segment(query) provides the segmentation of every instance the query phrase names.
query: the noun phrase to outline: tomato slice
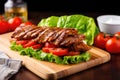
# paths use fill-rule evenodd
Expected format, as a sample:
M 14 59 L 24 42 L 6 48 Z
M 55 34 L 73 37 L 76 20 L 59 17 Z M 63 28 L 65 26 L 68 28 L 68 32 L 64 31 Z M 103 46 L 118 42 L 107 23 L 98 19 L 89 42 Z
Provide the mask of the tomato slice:
M 18 44 L 23 45 L 24 45 L 28 43 L 29 40 L 18 40 L 20 41 L 16 41 L 16 44 L 20 45 Z
M 43 46 L 40 44 L 36 44 L 30 47 L 34 48 L 32 49 L 39 49 Z
M 51 51 L 49 50 L 53 48 L 43 47 L 42 50 L 44 52 L 49 53 Z
M 60 56 L 66 56 L 64 55 L 68 54 L 68 49 L 58 48 L 54 48 L 50 49 L 50 52 L 55 55 Z
M 37 44 L 34 40 L 30 40 L 27 44 L 23 45 L 24 48 L 29 47 L 30 47 Z

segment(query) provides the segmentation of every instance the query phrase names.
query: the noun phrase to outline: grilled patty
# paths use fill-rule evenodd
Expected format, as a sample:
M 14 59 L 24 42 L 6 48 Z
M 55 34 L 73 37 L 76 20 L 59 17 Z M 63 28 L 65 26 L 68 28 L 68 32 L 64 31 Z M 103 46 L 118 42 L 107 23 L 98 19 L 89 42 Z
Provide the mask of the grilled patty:
M 86 38 L 85 37 L 83 34 L 79 34 L 77 30 L 72 28 L 60 28 L 56 27 L 52 28 L 48 27 L 40 27 L 33 25 L 28 25 L 26 26 L 20 26 L 16 28 L 11 37 L 12 38 L 19 40 L 27 40 L 32 39 L 41 44 L 43 44 L 47 42 L 51 43 L 60 47 L 65 47 L 72 51 L 86 51 L 90 49 L 90 47 L 82 41 Z

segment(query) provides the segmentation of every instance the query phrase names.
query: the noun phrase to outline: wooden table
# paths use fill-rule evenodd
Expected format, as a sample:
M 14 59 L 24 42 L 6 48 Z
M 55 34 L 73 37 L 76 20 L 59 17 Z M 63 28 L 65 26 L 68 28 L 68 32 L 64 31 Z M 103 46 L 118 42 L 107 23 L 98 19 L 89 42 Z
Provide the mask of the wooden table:
M 60 80 L 120 80 L 120 55 L 111 55 L 111 60 L 108 62 L 100 65 L 80 72 L 66 77 L 59 79 Z M 62 13 L 64 12 L 29 12 L 29 20 L 33 22 L 35 24 L 36 24 L 43 18 L 45 18 L 49 16 L 55 15 L 59 16 L 69 14 L 83 14 L 87 16 L 93 17 L 95 20 L 96 22 L 96 17 L 105 13 L 78 13 L 70 12 L 72 13 L 66 12 Z M 18 73 L 9 79 L 10 80 L 43 80 L 43 79 L 39 77 L 27 69 L 23 66 L 22 66 Z

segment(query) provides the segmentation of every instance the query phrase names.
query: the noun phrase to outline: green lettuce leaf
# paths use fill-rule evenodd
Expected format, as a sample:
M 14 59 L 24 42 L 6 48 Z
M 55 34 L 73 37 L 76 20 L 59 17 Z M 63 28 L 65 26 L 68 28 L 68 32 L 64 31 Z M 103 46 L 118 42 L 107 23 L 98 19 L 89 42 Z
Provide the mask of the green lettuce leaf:
M 21 51 L 23 49 L 22 45 L 16 45 L 16 43 L 17 42 L 13 41 L 11 43 L 10 49 L 11 47 L 11 50 L 17 51 Z
M 95 23 L 94 19 L 91 17 L 86 16 L 79 14 L 74 14 L 76 15 L 71 15 L 57 16 L 51 16 L 47 18 L 41 19 L 41 20 L 38 24 L 38 26 L 44 26 L 55 27 L 70 28 L 74 28 L 78 30 L 80 34 L 81 33 L 84 34 L 86 37 L 85 42 L 89 45 L 93 45 L 94 41 L 94 37 L 99 33 L 99 30 Z
M 55 27 L 57 25 L 58 19 L 60 17 L 54 16 L 52 16 L 46 19 L 44 19 L 41 21 L 43 22 L 38 25 L 42 26 L 48 26 L 49 25 L 51 27 Z

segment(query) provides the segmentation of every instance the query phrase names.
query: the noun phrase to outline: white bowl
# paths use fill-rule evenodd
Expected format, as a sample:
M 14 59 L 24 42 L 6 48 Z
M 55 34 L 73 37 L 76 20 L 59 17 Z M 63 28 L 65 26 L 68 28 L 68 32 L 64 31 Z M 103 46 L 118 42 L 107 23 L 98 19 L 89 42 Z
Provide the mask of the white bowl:
M 97 19 L 98 25 L 101 32 L 103 32 L 113 34 L 116 32 L 120 31 L 120 16 L 116 15 L 100 15 L 102 16 L 98 16 Z

